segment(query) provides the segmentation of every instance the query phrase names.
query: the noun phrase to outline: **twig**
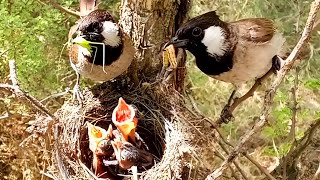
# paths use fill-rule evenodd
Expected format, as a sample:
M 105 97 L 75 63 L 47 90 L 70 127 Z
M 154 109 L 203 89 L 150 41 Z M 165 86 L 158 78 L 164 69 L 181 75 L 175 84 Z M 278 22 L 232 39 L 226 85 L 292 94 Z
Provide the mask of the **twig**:
M 249 179 L 246 175 L 244 171 L 243 171 L 239 165 L 240 164 L 236 161 L 233 162 L 233 163 L 238 170 L 245 180 L 248 180 Z M 221 141 L 220 139 L 219 144 L 223 150 L 223 152 L 224 150 L 226 154 L 229 154 L 229 152 L 227 148 L 225 146 Z
M 314 133 L 320 125 L 320 119 L 318 119 L 314 120 L 315 123 L 311 125 L 309 129 L 305 132 L 305 134 L 301 140 L 300 139 L 299 143 L 295 143 L 294 147 L 296 148 L 292 149 L 294 148 L 290 149 L 290 150 L 287 156 L 287 157 L 291 156 L 293 158 L 298 159 L 298 158 L 302 153 L 304 150 L 308 145 L 309 144 Z
M 263 173 L 271 180 L 276 180 L 276 178 L 275 178 L 269 173 L 267 169 L 266 169 L 258 163 L 258 162 L 245 152 L 242 154 L 252 163 Z
M 13 86 L 15 86 L 19 87 L 19 84 L 18 83 L 16 71 L 15 60 L 9 60 L 9 67 L 10 71 L 9 78 Z
M 270 112 L 272 102 L 276 91 L 287 73 L 292 67 L 297 57 L 303 46 L 307 43 L 310 38 L 310 36 L 316 16 L 318 11 L 320 7 L 320 0 L 315 0 L 311 5 L 311 7 L 307 21 L 304 30 L 300 39 L 295 47 L 287 58 L 283 68 L 278 72 L 278 76 L 272 84 L 270 89 L 268 89 L 265 96 L 264 103 L 261 114 L 260 119 L 255 125 L 252 130 L 251 130 L 243 136 L 238 144 L 229 155 L 225 161 L 221 165 L 221 166 L 212 173 L 207 176 L 207 180 L 216 179 L 221 176 L 223 172 L 228 166 L 240 153 L 245 151 L 246 147 L 245 148 L 246 143 L 252 139 L 254 134 L 258 133 L 265 125 L 267 121 L 267 118 Z
M 320 161 L 318 167 L 318 168 L 312 179 L 313 180 L 317 180 L 318 176 L 319 178 L 320 170 Z
M 0 57 L 2 57 L 5 53 L 9 51 L 9 49 L 7 49 L 5 50 L 0 53 Z
M 52 173 L 47 173 L 43 171 L 40 171 L 40 175 L 41 174 L 45 176 L 54 180 L 59 180 L 59 178 L 54 175 L 50 174 Z
M 138 171 L 137 166 L 133 166 L 131 167 L 133 180 L 138 180 Z
M 287 172 L 282 174 L 285 174 L 289 176 L 285 179 L 295 178 L 298 173 L 297 170 L 297 163 L 299 159 L 299 158 L 305 149 L 307 148 L 311 141 L 315 131 L 319 128 L 320 124 L 320 119 L 317 119 L 313 121 L 316 122 L 312 124 L 305 133 L 305 135 L 297 142 L 293 145 L 292 146 L 288 153 L 282 160 L 278 166 L 278 167 L 273 170 L 272 174 L 276 175 L 282 173 L 280 172 L 286 170 Z M 282 167 L 286 166 L 286 168 L 285 169 Z
M 75 16 L 79 18 L 81 17 L 80 12 L 71 10 L 67 8 L 62 6 L 54 0 L 49 0 L 49 5 L 50 4 L 57 9 L 68 14 Z M 47 4 L 48 4 L 45 0 L 39 0 L 39 1 L 44 3 Z
M 4 115 L 0 116 L 0 120 L 6 119 L 10 117 L 10 115 L 8 111 L 6 111 L 6 113 Z
M 9 118 L 11 114 L 9 110 L 9 109 L 5 103 L 1 98 L 0 101 L 2 103 L 5 110 L 5 111 L 4 115 L 0 116 L 0 120 Z
M 56 166 L 60 173 L 60 178 L 62 178 L 64 180 L 68 180 L 69 178 L 69 177 L 67 173 L 67 169 L 66 171 L 65 167 L 63 163 L 61 149 L 59 148 L 61 148 L 59 140 L 59 124 L 55 124 L 54 127 L 54 145 L 55 149 L 54 153 L 56 164 Z M 79 164 L 82 165 L 81 161 Z
M 241 180 L 240 179 L 231 165 L 229 165 L 229 167 L 231 171 L 232 176 L 237 180 Z M 225 158 L 218 150 L 216 151 L 215 152 L 215 156 L 216 156 L 222 160 L 225 160 Z
M 12 85 L 6 84 L 0 84 L 0 88 L 7 90 L 11 92 L 17 96 L 19 100 L 24 100 L 22 101 L 26 102 L 37 109 L 39 111 L 54 120 L 55 118 L 44 105 L 37 100 L 37 99 L 20 89 L 16 74 L 15 61 L 16 60 L 11 60 L 9 61 L 10 73 L 10 79 L 12 83 Z
M 252 163 L 263 173 L 271 180 L 276 180 L 268 171 L 267 169 L 266 169 L 255 160 L 248 154 L 246 153 L 248 152 L 243 152 L 242 155 L 244 156 Z M 219 145 L 221 142 L 222 141 L 226 144 L 233 148 L 234 148 L 234 145 L 227 141 L 226 139 L 219 130 L 220 129 L 216 129 L 220 137 Z
M 293 102 L 291 110 L 292 110 L 292 117 L 291 128 L 288 136 L 288 140 L 290 141 L 294 141 L 296 140 L 295 137 L 296 131 L 295 133 L 296 122 L 298 107 L 297 98 L 297 94 L 296 94 L 298 87 L 299 75 L 298 77 L 299 71 L 299 67 L 296 67 L 295 70 L 295 77 L 294 84 L 291 90 L 292 94 L 292 102 Z
M 48 100 L 48 99 L 55 98 L 66 95 L 67 94 L 68 94 L 70 89 L 68 88 L 66 88 L 64 92 L 63 92 L 52 94 L 48 96 L 40 101 L 42 103 Z

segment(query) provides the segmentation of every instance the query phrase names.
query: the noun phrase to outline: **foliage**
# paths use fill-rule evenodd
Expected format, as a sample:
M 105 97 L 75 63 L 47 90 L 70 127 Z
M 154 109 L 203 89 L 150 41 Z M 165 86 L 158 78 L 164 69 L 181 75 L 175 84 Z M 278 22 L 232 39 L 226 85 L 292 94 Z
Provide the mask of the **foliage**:
M 0 50 L 8 50 L 7 57 L 5 58 L 1 58 L 1 64 L 6 64 L 7 59 L 15 59 L 17 63 L 18 77 L 23 88 L 29 91 L 40 98 L 51 93 L 52 92 L 59 91 L 64 88 L 65 84 L 61 84 L 59 80 L 70 69 L 66 61 L 59 59 L 60 53 L 66 40 L 67 28 L 70 28 L 65 22 L 68 17 L 66 17 L 58 11 L 37 1 L 6 1 L 0 5 L 1 7 L 0 27 L 1 43 Z

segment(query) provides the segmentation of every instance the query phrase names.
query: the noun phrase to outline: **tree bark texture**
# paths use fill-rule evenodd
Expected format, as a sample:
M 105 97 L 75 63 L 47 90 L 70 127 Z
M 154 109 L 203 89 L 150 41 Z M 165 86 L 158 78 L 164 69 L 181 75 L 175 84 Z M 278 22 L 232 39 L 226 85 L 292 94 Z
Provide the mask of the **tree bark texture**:
M 136 49 L 135 59 L 131 67 L 131 74 L 133 75 L 134 81 L 140 80 L 144 77 L 155 77 L 161 68 L 162 47 L 166 41 L 173 35 L 186 16 L 188 9 L 190 0 L 122 0 L 121 4 L 120 23 L 125 33 L 129 35 L 133 41 Z

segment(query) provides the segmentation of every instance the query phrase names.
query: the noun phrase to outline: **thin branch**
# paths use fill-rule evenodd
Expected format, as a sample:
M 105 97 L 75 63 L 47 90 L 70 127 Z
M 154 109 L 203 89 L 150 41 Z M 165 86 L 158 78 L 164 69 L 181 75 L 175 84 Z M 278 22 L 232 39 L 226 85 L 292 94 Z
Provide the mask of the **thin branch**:
M 49 0 L 49 4 L 47 1 L 43 0 L 38 0 L 43 3 L 52 5 L 52 6 L 61 11 L 65 13 L 69 14 L 78 18 L 82 17 L 81 16 L 80 12 L 71 10 L 67 8 L 62 6 L 57 2 L 54 0 Z
M 65 95 L 68 94 L 70 89 L 68 88 L 66 88 L 64 92 L 63 92 L 52 94 L 48 96 L 40 101 L 42 103 L 48 100 L 53 98 L 57 98 Z
M 233 163 L 238 170 L 245 180 L 248 180 L 249 179 L 246 175 L 245 173 L 241 168 L 239 164 L 240 163 L 235 160 Z M 219 143 L 219 144 L 223 150 L 223 152 L 224 150 L 226 154 L 229 154 L 229 152 L 227 148 L 225 146 L 220 140 Z
M 296 178 L 295 176 L 298 174 L 297 169 L 297 165 L 299 158 L 303 152 L 309 145 L 316 130 L 319 128 L 320 124 L 320 119 L 316 119 L 313 124 L 309 127 L 305 134 L 299 141 L 300 142 L 295 142 L 293 146 L 289 151 L 287 155 L 283 158 L 279 165 L 274 169 L 272 173 L 273 175 L 277 175 L 281 173 L 282 171 L 286 171 L 286 173 L 283 172 L 283 174 L 290 176 L 285 179 Z M 287 168 L 282 168 L 285 167 Z
M 320 119 L 318 119 L 314 120 L 315 124 L 314 122 L 305 133 L 305 134 L 301 140 L 297 143 L 296 143 L 295 147 L 291 152 L 290 150 L 287 156 L 291 156 L 291 158 L 298 159 L 298 158 L 306 148 L 309 144 L 314 134 L 314 133 L 320 125 Z
M 245 152 L 243 153 L 242 154 L 252 163 L 263 173 L 271 180 L 276 180 L 276 178 L 275 178 L 269 173 L 267 169 L 265 169 L 262 165 L 249 155 Z
M 4 115 L 0 116 L 0 120 L 6 119 L 10 117 L 10 115 L 7 110 L 6 113 Z
M 245 157 L 252 163 L 263 173 L 271 180 L 276 180 L 268 171 L 267 169 L 266 169 L 255 160 L 248 154 L 246 153 L 248 152 L 244 152 L 241 154 Z M 232 144 L 228 141 L 226 139 L 218 129 L 216 129 L 220 137 L 220 139 L 219 144 L 223 142 L 224 143 L 228 145 L 233 148 L 234 148 L 234 145 Z
M 231 171 L 232 176 L 237 180 L 241 180 L 240 179 L 231 165 L 229 165 L 229 167 Z M 216 156 L 222 160 L 225 160 L 225 157 L 217 150 L 214 152 L 215 156 Z
M 7 49 L 5 50 L 0 53 L 0 57 L 2 57 L 5 53 L 9 51 L 9 49 Z
M 299 73 L 299 67 L 296 67 L 295 70 L 295 78 L 293 87 L 291 88 L 292 96 L 292 109 L 291 107 L 292 113 L 291 126 L 290 131 L 288 136 L 288 140 L 290 141 L 294 141 L 296 140 L 295 136 L 296 132 L 295 130 L 296 126 L 296 121 L 298 108 L 297 97 L 297 93 L 299 77 L 298 75 Z
M 0 84 L 0 89 L 3 89 L 11 92 L 17 96 L 19 100 L 21 100 L 34 107 L 39 111 L 47 116 L 48 116 L 53 119 L 55 119 L 55 118 L 44 105 L 35 98 L 27 93 L 20 89 L 19 84 L 17 78 L 16 71 L 15 60 L 10 60 L 9 63 L 10 70 L 10 74 L 9 76 L 11 81 L 13 85 L 5 84 Z
M 264 103 L 261 114 L 260 119 L 255 125 L 252 130 L 251 130 L 243 136 L 238 144 L 229 155 L 225 161 L 221 165 L 221 166 L 212 173 L 207 176 L 207 180 L 216 179 L 222 175 L 223 171 L 227 168 L 229 164 L 235 160 L 239 153 L 245 152 L 246 148 L 245 144 L 252 139 L 256 133 L 260 132 L 267 122 L 267 118 L 270 112 L 272 102 L 275 95 L 276 91 L 283 80 L 285 76 L 292 67 L 299 53 L 303 47 L 308 41 L 310 38 L 310 36 L 317 13 L 320 7 L 320 0 L 315 0 L 312 4 L 305 28 L 299 41 L 286 60 L 283 68 L 278 72 L 278 76 L 272 84 L 270 89 L 268 89 L 265 96 Z
M 10 113 L 9 109 L 5 103 L 1 98 L 0 101 L 2 103 L 5 110 L 5 111 L 4 115 L 0 116 L 0 120 L 6 119 L 10 117 L 11 113 Z
M 318 167 L 318 168 L 312 179 L 313 180 L 317 180 L 319 176 L 320 172 L 320 161 Z
M 15 64 L 15 60 L 9 60 L 9 67 L 10 71 L 9 78 L 13 86 L 15 86 L 19 87 L 18 81 L 17 78 L 16 68 Z

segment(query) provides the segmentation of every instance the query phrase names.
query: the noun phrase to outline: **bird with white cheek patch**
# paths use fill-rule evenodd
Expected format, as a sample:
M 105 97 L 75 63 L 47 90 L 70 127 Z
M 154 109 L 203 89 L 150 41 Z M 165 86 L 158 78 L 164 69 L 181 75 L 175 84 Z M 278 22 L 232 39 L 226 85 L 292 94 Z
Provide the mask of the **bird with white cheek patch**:
M 254 18 L 244 19 L 232 22 L 225 22 L 219 19 L 219 17 L 214 10 L 196 17 L 183 24 L 177 31 L 175 35 L 165 46 L 172 45 L 177 48 L 185 48 L 195 56 L 197 67 L 203 72 L 209 76 L 218 80 L 231 83 L 235 86 L 235 89 L 230 97 L 231 100 L 237 88 L 245 82 L 259 78 L 265 75 L 272 68 L 278 71 L 281 67 L 281 59 L 277 56 L 282 48 L 285 41 L 281 34 L 276 31 L 272 21 L 264 18 Z
M 72 68 L 74 69 L 77 75 L 77 81 L 74 90 L 74 99 L 76 95 L 80 103 L 83 98 L 79 85 L 80 78 L 80 74 L 94 81 L 101 82 L 110 80 L 120 75 L 126 71 L 130 65 L 133 59 L 135 51 L 133 44 L 128 35 L 123 32 L 110 13 L 104 10 L 94 10 L 80 20 L 73 32 L 68 33 L 72 43 L 69 53 L 70 60 Z

